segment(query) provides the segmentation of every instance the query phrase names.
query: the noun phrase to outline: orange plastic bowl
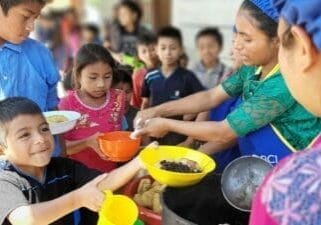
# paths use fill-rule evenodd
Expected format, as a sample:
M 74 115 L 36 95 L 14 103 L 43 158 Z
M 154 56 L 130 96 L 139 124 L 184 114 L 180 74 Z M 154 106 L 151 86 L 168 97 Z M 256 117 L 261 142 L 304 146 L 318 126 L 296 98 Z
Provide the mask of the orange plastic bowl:
M 109 132 L 102 135 L 98 137 L 98 143 L 101 150 L 111 161 L 127 161 L 131 159 L 138 151 L 140 146 L 141 140 L 140 138 L 134 139 L 132 139 L 128 136 L 130 136 L 131 132 L 125 131 L 112 131 L 114 132 Z

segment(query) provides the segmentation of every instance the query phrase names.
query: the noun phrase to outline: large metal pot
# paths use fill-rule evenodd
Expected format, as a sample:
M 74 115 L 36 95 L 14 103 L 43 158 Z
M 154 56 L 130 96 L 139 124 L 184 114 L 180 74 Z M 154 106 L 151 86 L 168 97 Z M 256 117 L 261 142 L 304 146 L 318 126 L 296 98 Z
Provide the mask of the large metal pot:
M 217 174 L 213 172 L 208 175 L 198 184 L 182 188 L 176 188 L 166 187 L 162 194 L 161 203 L 163 208 L 162 219 L 162 225 L 194 225 L 198 224 L 203 225 L 231 224 L 236 225 L 248 225 L 249 213 L 238 210 L 231 206 L 224 198 L 221 189 L 221 175 Z
M 197 225 L 197 224 L 185 219 L 178 215 L 171 209 L 169 207 L 167 201 L 167 199 L 171 197 L 166 190 L 161 195 L 162 213 L 162 220 L 161 224 L 164 225 Z
M 257 188 L 262 182 L 265 177 L 272 167 L 272 165 L 266 161 L 258 157 L 250 156 L 243 156 L 232 161 L 224 170 L 222 174 L 221 181 L 221 186 L 223 195 L 229 204 L 230 204 L 237 209 L 246 212 L 250 212 L 252 199 Z

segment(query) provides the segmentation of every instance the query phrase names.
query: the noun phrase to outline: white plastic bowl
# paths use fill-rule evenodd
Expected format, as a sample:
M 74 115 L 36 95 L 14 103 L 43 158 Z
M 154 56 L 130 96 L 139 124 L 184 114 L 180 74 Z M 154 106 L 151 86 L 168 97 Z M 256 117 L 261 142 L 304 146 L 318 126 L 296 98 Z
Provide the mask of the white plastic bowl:
M 50 123 L 49 126 L 50 130 L 53 135 L 64 133 L 74 128 L 77 122 L 77 121 L 80 117 L 81 116 L 80 113 L 73 111 L 48 111 L 43 113 L 45 117 L 47 117 L 55 115 L 62 115 L 69 119 L 68 120 L 68 121 L 57 123 Z

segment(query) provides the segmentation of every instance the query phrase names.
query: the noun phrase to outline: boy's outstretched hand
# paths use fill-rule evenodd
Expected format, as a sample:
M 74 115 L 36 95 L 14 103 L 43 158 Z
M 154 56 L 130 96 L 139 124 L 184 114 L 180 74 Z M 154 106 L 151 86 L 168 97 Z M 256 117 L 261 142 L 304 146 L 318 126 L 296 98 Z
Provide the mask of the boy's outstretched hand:
M 89 209 L 96 212 L 99 212 L 104 201 L 105 196 L 103 192 L 102 191 L 98 189 L 98 184 L 108 176 L 108 175 L 109 174 L 105 173 L 101 175 L 100 175 L 91 181 L 81 187 L 77 192 L 77 197 L 76 201 L 80 201 L 81 206 Z

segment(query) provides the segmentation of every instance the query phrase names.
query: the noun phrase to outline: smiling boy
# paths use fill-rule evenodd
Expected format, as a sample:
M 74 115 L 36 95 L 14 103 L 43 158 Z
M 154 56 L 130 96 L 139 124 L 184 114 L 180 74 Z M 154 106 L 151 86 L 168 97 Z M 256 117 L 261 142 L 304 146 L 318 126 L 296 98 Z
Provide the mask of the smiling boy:
M 37 104 L 27 98 L 19 97 L 12 97 L 0 102 L 0 148 L 3 152 L 6 160 L 0 162 L 0 224 L 27 225 L 31 224 L 34 225 L 52 224 L 57 225 L 69 225 L 73 224 L 73 219 L 72 212 L 77 209 L 85 207 L 95 212 L 99 211 L 104 199 L 104 195 L 102 191 L 108 189 L 114 191 L 126 183 L 142 168 L 141 164 L 137 158 L 108 174 L 99 175 L 100 172 L 88 168 L 82 164 L 66 158 L 54 157 L 56 158 L 50 158 L 54 147 L 54 141 L 49 129 L 49 126 Z M 90 217 L 91 221 L 82 222 L 82 224 L 91 225 L 97 224 L 97 218 Z

